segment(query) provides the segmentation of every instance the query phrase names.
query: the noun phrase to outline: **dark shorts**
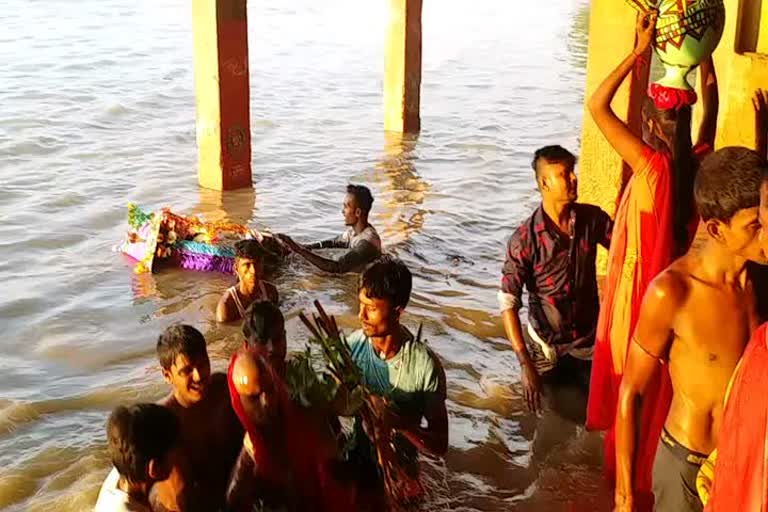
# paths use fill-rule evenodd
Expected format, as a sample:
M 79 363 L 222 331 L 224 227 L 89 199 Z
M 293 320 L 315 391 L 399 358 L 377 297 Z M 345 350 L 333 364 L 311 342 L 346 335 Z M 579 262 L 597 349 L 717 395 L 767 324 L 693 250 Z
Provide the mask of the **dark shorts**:
M 544 398 L 547 405 L 560 416 L 577 424 L 584 424 L 586 420 L 586 412 L 589 389 L 589 382 L 591 370 L 591 362 L 566 355 L 558 358 L 557 366 L 541 375 Z
M 653 491 L 655 503 L 654 510 L 660 512 L 703 512 L 703 506 L 696 489 L 696 478 L 702 463 L 707 459 L 706 455 L 691 451 L 678 442 L 664 429 L 660 439 L 653 467 Z

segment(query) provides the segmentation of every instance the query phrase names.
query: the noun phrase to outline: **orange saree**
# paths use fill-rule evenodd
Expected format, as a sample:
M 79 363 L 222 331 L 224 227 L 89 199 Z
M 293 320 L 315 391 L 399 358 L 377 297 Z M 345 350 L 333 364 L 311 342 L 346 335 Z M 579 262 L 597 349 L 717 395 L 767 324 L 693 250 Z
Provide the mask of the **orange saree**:
M 754 334 L 743 355 L 739 366 L 732 379 L 732 385 L 726 405 L 718 441 L 718 453 L 715 465 L 715 475 L 706 509 L 707 512 L 726 512 L 735 511 L 768 512 L 768 448 L 768 409 L 764 395 L 768 387 L 768 349 L 767 324 L 763 324 Z
M 605 475 L 612 483 L 615 479 L 615 441 L 613 427 L 617 408 L 618 392 L 630 339 L 636 323 L 643 296 L 652 279 L 672 261 L 674 253 L 671 161 L 668 154 L 654 151 L 649 148 L 644 155 L 646 164 L 641 170 L 635 172 L 626 186 L 617 210 L 608 260 L 607 272 L 597 329 L 592 368 L 586 425 L 588 430 L 606 430 L 604 458 Z M 650 384 L 644 397 L 644 403 L 656 406 L 643 408 L 635 464 L 635 501 L 641 511 L 652 507 L 651 478 L 653 462 L 658 441 L 671 399 L 671 388 L 666 368 L 661 368 L 661 376 Z

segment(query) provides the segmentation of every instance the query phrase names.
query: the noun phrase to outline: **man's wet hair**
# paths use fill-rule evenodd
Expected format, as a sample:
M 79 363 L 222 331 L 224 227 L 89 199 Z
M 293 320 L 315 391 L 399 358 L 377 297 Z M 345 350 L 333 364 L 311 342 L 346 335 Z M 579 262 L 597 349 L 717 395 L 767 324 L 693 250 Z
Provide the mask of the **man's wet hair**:
M 400 259 L 387 255 L 383 255 L 368 266 L 361 276 L 359 286 L 360 290 L 365 290 L 366 295 L 370 298 L 388 300 L 392 307 L 398 307 L 405 308 L 409 301 L 412 288 L 412 275 L 409 269 Z
M 207 354 L 206 342 L 204 336 L 195 328 L 189 325 L 183 324 L 173 324 L 165 329 L 158 338 L 156 349 L 159 362 L 163 369 L 169 370 L 175 362 L 178 355 L 184 355 L 190 359 L 193 359 Z
M 251 304 L 246 311 L 242 328 L 242 332 L 247 344 L 250 348 L 255 348 L 256 345 L 264 344 L 268 341 L 273 340 L 282 335 L 285 327 L 284 318 L 279 308 L 273 303 L 269 301 L 260 301 Z
M 241 240 L 235 243 L 234 248 L 236 258 L 255 260 L 260 260 L 264 254 L 264 250 L 260 242 L 254 239 L 247 239 L 245 240 Z
M 354 197 L 357 205 L 361 210 L 367 214 L 370 212 L 374 201 L 371 191 L 368 187 L 361 185 L 355 185 L 351 184 L 347 186 L 347 193 Z
M 112 462 L 119 474 L 133 484 L 148 482 L 149 461 L 153 460 L 162 461 L 172 449 L 179 435 L 179 422 L 175 414 L 168 408 L 155 404 L 144 403 L 130 406 L 119 406 L 112 411 L 107 422 L 107 437 L 108 451 Z
M 543 160 L 549 163 L 559 163 L 571 167 L 575 166 L 576 162 L 576 156 L 566 149 L 559 145 L 548 145 L 536 150 L 531 165 L 535 173 L 537 180 L 539 177 L 539 161 Z
M 743 147 L 725 147 L 707 156 L 702 162 L 697 174 L 694 187 L 694 195 L 698 212 L 704 221 L 712 219 L 728 222 L 737 211 L 758 206 L 762 177 L 766 171 L 766 161 L 756 151 Z

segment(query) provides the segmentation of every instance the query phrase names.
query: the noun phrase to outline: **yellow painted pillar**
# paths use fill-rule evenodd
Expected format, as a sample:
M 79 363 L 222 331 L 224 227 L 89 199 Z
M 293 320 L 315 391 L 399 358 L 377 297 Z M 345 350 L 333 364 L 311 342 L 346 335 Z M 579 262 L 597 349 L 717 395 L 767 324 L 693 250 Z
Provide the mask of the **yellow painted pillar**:
M 422 0 L 390 0 L 390 14 L 385 53 L 384 100 L 384 127 L 386 131 L 417 133 L 420 129 L 420 102 L 422 43 Z
M 246 0 L 192 0 L 193 19 L 198 167 L 199 184 L 203 187 L 218 190 L 229 190 L 252 186 L 249 90 L 249 79 Z
M 634 48 L 635 38 L 636 12 L 626 2 L 614 0 L 591 0 L 590 15 L 585 107 L 579 162 L 579 200 L 597 205 L 610 214 L 614 215 L 619 195 L 629 175 L 629 171 L 617 153 L 609 144 L 592 119 L 586 106 L 591 95 L 608 75 Z M 641 121 L 641 100 L 647 89 L 650 58 L 650 51 L 645 60 L 645 64 L 639 63 L 617 93 L 612 105 L 617 115 L 639 134 Z M 606 253 L 601 247 L 598 256 L 598 273 L 605 274 Z

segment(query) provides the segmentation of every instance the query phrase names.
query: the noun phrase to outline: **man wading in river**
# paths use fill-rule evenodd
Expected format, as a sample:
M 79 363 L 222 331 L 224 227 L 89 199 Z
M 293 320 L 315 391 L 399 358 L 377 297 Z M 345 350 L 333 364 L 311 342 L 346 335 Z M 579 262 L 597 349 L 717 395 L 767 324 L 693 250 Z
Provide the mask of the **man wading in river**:
M 189 325 L 175 324 L 165 329 L 158 339 L 157 352 L 164 379 L 172 388 L 172 392 L 159 403 L 174 412 L 180 423 L 180 471 L 176 472 L 166 481 L 155 486 L 151 498 L 152 504 L 157 509 L 159 504 L 170 510 L 215 510 L 223 503 L 230 473 L 237 459 L 241 445 L 243 430 L 231 406 L 226 376 L 221 373 L 211 374 L 205 339 L 197 329 Z M 177 502 L 181 494 L 182 503 Z
M 283 234 L 277 235 L 279 239 L 292 251 L 323 271 L 334 273 L 361 272 L 363 268 L 381 255 L 381 241 L 377 232 L 368 222 L 368 217 L 374 200 L 370 191 L 367 187 L 359 185 L 348 185 L 342 212 L 347 230 L 336 238 L 307 245 L 298 244 L 288 236 Z M 325 258 L 314 253 L 314 249 L 347 249 L 346 253 L 337 260 Z
M 501 288 L 498 295 L 506 333 L 520 362 L 525 399 L 530 411 L 537 412 L 541 409 L 541 383 L 555 386 L 576 384 L 586 394 L 589 385 L 590 365 L 599 308 L 595 263 L 596 245 L 609 246 L 612 227 L 611 218 L 598 207 L 577 203 L 577 180 L 574 172 L 576 157 L 561 146 L 547 146 L 536 151 L 532 164 L 542 199 L 541 205 L 514 232 L 507 245 Z M 525 334 L 519 317 L 523 288 L 528 289 L 528 325 Z

